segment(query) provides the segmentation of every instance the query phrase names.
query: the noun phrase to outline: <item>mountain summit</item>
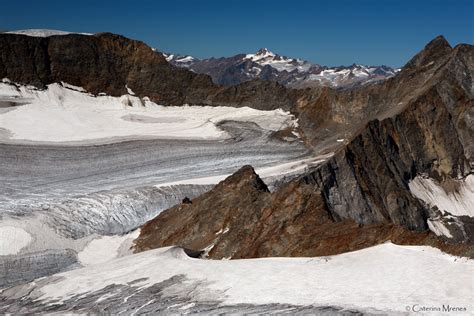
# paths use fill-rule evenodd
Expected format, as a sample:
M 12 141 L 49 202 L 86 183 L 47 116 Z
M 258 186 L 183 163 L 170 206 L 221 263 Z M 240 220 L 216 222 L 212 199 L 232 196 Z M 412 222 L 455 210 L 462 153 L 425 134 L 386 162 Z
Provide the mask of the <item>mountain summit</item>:
M 267 49 L 268 48 L 260 48 L 256 53 L 257 56 L 275 56 L 275 54 Z

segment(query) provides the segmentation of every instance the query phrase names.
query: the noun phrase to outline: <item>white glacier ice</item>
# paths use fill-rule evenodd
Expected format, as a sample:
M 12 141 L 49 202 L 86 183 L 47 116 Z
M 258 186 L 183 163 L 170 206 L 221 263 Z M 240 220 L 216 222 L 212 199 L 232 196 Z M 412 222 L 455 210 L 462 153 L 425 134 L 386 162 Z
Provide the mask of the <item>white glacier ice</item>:
M 291 304 L 301 306 L 337 306 L 363 312 L 394 313 L 404 313 L 415 305 L 432 306 L 450 305 L 463 307 L 471 311 L 472 283 L 466 276 L 473 274 L 474 264 L 472 260 L 450 256 L 434 248 L 423 246 L 401 246 L 388 243 L 335 256 L 307 258 L 273 258 L 230 260 L 206 260 L 189 258 L 181 248 L 171 247 L 161 248 L 112 260 L 102 265 L 94 265 L 58 274 L 26 286 L 27 292 L 18 287 L 0 294 L 4 297 L 15 293 L 25 293 L 22 302 L 30 295 L 45 306 L 62 302 L 67 306 L 79 303 L 89 307 L 103 299 L 105 294 L 112 295 L 115 304 L 123 305 L 122 310 L 138 308 L 143 305 L 130 305 L 131 297 L 160 282 L 168 282 L 163 291 L 169 295 L 170 305 L 185 301 L 182 305 L 192 303 L 199 304 L 206 302 L 222 306 L 241 304 Z M 92 293 L 104 293 L 91 301 Z M 162 300 L 157 299 L 149 304 L 162 304 Z M 114 284 L 121 286 L 114 291 L 110 287 Z M 192 293 L 191 301 L 186 301 L 188 294 Z M 136 288 L 129 288 L 129 284 L 137 284 Z M 179 281 L 178 275 L 186 281 Z

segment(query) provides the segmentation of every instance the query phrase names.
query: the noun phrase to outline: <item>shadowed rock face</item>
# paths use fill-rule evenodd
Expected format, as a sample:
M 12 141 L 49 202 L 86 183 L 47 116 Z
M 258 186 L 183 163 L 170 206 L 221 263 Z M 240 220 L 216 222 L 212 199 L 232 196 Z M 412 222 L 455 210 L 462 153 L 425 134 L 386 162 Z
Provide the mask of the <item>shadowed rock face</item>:
M 178 245 L 193 249 L 206 249 L 211 258 L 244 258 L 264 256 L 312 256 L 330 254 L 358 249 L 389 240 L 402 243 L 429 244 L 457 254 L 473 256 L 472 224 L 460 217 L 462 234 L 453 233 L 451 241 L 463 244 L 446 244 L 428 233 L 427 219 L 435 210 L 416 198 L 409 190 L 408 184 L 417 174 L 423 174 L 442 182 L 465 177 L 472 173 L 472 151 L 474 143 L 472 93 L 473 45 L 459 45 L 454 49 L 441 36 L 431 42 L 406 65 L 400 75 L 381 85 L 350 92 L 320 91 L 319 97 L 299 106 L 300 121 L 307 140 L 317 151 L 322 129 L 332 123 L 344 126 L 351 116 L 340 116 L 340 122 L 336 122 L 335 107 L 348 106 L 350 113 L 357 112 L 354 119 L 363 122 L 362 114 L 373 118 L 358 133 L 337 150 L 334 156 L 311 172 L 286 184 L 272 194 L 248 184 L 259 180 L 248 166 L 221 183 L 213 190 L 195 199 L 191 205 L 179 205 L 161 214 L 144 226 L 135 246 L 137 251 L 170 245 Z M 377 101 L 387 108 L 377 107 L 371 105 Z

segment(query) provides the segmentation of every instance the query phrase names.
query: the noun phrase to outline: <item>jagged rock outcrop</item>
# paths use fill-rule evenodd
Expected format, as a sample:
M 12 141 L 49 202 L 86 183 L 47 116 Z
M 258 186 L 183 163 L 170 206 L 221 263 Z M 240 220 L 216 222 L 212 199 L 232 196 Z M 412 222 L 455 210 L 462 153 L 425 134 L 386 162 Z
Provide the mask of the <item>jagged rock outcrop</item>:
M 336 217 L 351 218 L 363 224 L 386 221 L 402 225 L 411 229 L 422 230 L 427 228 L 428 209 L 408 191 L 408 182 L 418 174 L 426 174 L 432 178 L 439 180 L 464 178 L 472 172 L 472 146 L 474 142 L 473 125 L 469 125 L 473 112 L 472 95 L 470 91 L 471 78 L 468 71 L 473 67 L 459 52 L 465 50 L 472 53 L 474 48 L 462 45 L 452 49 L 443 38 L 438 38 L 433 41 L 419 54 L 412 59 L 402 71 L 399 81 L 407 80 L 412 83 L 415 79 L 405 79 L 411 77 L 423 82 L 422 86 L 411 85 L 417 90 L 410 90 L 411 98 L 403 103 L 404 107 L 379 116 L 388 118 L 370 121 L 364 130 L 322 167 L 307 177 L 306 181 L 313 182 L 323 190 L 329 208 Z M 417 71 L 424 72 L 418 68 L 434 66 L 438 66 L 421 76 Z
M 17 34 L 0 33 L 0 79 L 7 78 L 14 82 L 33 85 L 41 88 L 48 84 L 62 81 L 81 87 L 94 94 L 105 93 L 115 96 L 127 94 L 127 86 L 139 97 L 147 97 L 159 104 L 168 105 L 196 104 L 209 105 L 251 106 L 255 108 L 270 109 L 279 108 L 290 109 L 293 102 L 286 89 L 280 85 L 272 82 L 257 81 L 234 87 L 221 87 L 213 83 L 210 77 L 172 66 L 168 63 L 161 53 L 156 52 L 142 42 L 109 33 L 101 33 L 94 35 L 71 34 L 45 37 L 34 37 Z
M 446 244 L 427 231 L 413 233 L 400 225 L 377 223 L 379 224 L 361 225 L 351 219 L 334 218 L 326 203 L 323 192 L 304 179 L 290 183 L 278 191 L 271 194 L 251 166 L 246 166 L 220 183 L 212 190 L 193 200 L 191 204 L 181 204 L 165 211 L 142 227 L 140 235 L 135 241 L 135 251 L 142 251 L 164 246 L 177 245 L 190 249 L 202 251 L 203 256 L 216 259 L 227 258 L 247 258 L 277 256 L 319 256 L 335 254 L 359 249 L 388 241 L 403 244 L 423 244 L 435 246 L 451 253 L 474 257 L 474 246 L 466 244 Z
M 249 197 L 245 190 L 232 190 L 221 183 L 202 200 L 197 197 L 190 208 L 174 207 L 146 224 L 136 244 L 137 251 L 173 244 L 196 249 L 211 249 L 209 255 L 214 258 L 230 257 L 234 258 L 267 256 L 319 255 L 351 250 L 388 240 L 406 242 L 428 243 L 456 253 L 472 256 L 472 236 L 466 236 L 471 230 L 472 222 L 458 217 L 460 233 L 452 232 L 450 242 L 463 243 L 457 246 L 445 244 L 428 233 L 428 217 L 435 216 L 436 210 L 414 196 L 410 191 L 409 182 L 421 173 L 440 182 L 463 178 L 472 173 L 472 151 L 474 140 L 472 120 L 473 115 L 472 76 L 474 46 L 460 45 L 452 49 L 443 37 L 438 37 L 430 43 L 404 67 L 399 75 L 383 84 L 349 92 L 337 92 L 323 88 L 315 99 L 306 94 L 306 103 L 300 103 L 298 109 L 302 129 L 308 142 L 318 150 L 321 129 L 329 127 L 331 122 L 342 127 L 352 118 L 361 122 L 371 118 L 359 132 L 336 151 L 334 156 L 311 172 L 283 186 L 274 193 L 252 191 L 252 204 L 242 197 Z M 241 172 L 225 181 L 239 182 Z M 349 108 L 347 116 L 340 115 L 340 106 Z M 200 226 L 203 221 L 212 222 L 212 227 Z M 222 217 L 218 220 L 213 219 L 214 213 Z M 215 207 L 211 202 L 216 200 L 220 201 Z

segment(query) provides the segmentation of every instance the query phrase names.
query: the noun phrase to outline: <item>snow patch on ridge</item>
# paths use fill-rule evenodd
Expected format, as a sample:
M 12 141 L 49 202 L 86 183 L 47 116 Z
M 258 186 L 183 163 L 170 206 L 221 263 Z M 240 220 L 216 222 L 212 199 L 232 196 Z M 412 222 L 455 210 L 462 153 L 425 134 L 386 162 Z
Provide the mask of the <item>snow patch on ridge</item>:
M 90 33 L 84 33 L 70 32 L 58 30 L 46 29 L 26 29 L 24 30 L 19 30 L 4 32 L 10 34 L 14 34 L 25 35 L 35 37 L 46 37 L 60 35 L 76 34 L 85 35 L 94 35 Z
M 31 236 L 23 229 L 18 227 L 10 226 L 0 226 L 0 256 L 16 254 L 20 252 L 20 250 L 28 245 L 32 240 Z
M 449 230 L 446 226 L 439 218 L 432 219 L 431 218 L 427 221 L 429 229 L 433 232 L 438 236 L 443 236 L 448 238 L 452 238 L 453 237 Z

